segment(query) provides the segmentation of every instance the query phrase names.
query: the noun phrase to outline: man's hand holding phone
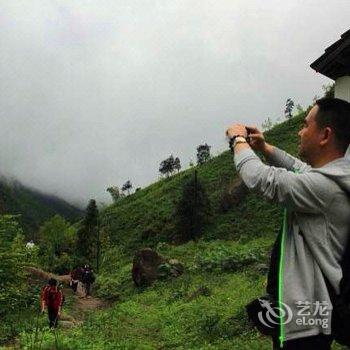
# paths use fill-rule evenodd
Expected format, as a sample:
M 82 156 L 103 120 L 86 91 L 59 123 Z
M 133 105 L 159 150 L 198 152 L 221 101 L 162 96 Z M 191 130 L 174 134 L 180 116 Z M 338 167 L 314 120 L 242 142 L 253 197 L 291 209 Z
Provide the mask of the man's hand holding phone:
M 246 126 L 247 131 L 248 135 L 248 142 L 251 147 L 254 151 L 257 151 L 264 152 L 266 145 L 265 139 L 263 134 L 262 132 L 258 130 L 256 126 Z

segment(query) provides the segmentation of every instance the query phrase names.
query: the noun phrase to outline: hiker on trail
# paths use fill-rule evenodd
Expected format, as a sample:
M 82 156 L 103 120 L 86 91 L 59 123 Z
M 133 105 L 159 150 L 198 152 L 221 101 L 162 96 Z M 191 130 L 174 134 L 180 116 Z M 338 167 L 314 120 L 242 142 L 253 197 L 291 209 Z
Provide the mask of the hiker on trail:
M 83 281 L 82 280 L 83 273 L 84 269 L 81 267 L 79 267 L 70 272 L 71 281 L 70 279 L 70 285 L 74 293 L 76 293 L 78 288 L 79 282 Z
M 86 297 L 90 296 L 90 294 L 91 284 L 95 281 L 95 277 L 94 276 L 93 271 L 90 266 L 91 265 L 86 264 L 83 269 L 82 276 L 82 281 L 84 285 L 86 293 L 85 295 Z
M 58 288 L 56 279 L 50 278 L 47 285 L 42 288 L 41 293 L 41 312 L 45 314 L 45 310 L 47 307 L 49 322 L 49 327 L 52 329 L 56 328 L 61 313 L 61 309 L 64 301 L 64 296 L 61 290 Z
M 285 208 L 283 225 L 272 252 L 268 277 L 267 290 L 269 297 L 278 307 L 274 308 L 258 299 L 261 307 L 259 319 L 269 320 L 274 312 L 279 309 L 278 321 L 273 324 L 265 322 L 275 330 L 272 335 L 273 349 L 330 349 L 337 327 L 332 321 L 332 303 L 333 293 L 339 294 L 342 288 L 341 280 L 344 275 L 341 265 L 350 230 L 350 104 L 344 100 L 323 98 L 316 102 L 306 117 L 303 126 L 298 134 L 300 138 L 299 155 L 306 163 L 267 143 L 263 135 L 257 128 L 234 123 L 225 133 L 230 140 L 230 147 L 234 154 L 234 162 L 240 177 L 249 189 L 255 190 L 268 200 L 279 203 Z M 269 165 L 264 164 L 254 151 L 261 151 Z

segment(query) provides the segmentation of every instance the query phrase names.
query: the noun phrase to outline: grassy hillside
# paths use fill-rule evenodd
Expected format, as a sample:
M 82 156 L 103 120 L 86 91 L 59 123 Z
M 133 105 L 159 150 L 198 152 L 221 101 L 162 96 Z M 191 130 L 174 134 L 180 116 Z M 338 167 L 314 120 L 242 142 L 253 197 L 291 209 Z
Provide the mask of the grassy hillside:
M 193 175 L 194 167 L 178 174 L 155 183 L 150 186 L 127 197 L 118 203 L 107 208 L 102 214 L 102 221 L 111 243 L 121 246 L 128 251 L 145 245 L 154 246 L 160 241 L 167 241 L 169 236 L 173 234 L 176 228 L 174 213 L 175 205 L 181 195 L 182 185 L 186 178 Z M 227 240 L 260 236 L 275 232 L 279 224 L 280 211 L 276 205 L 267 204 L 253 194 L 249 194 L 244 202 L 225 213 L 219 208 L 222 199 L 237 178 L 232 156 L 228 150 L 197 168 L 198 177 L 204 186 L 210 199 L 213 214 L 211 224 L 205 228 L 204 239 L 227 239 Z M 275 127 L 265 134 L 267 141 L 286 150 L 292 154 L 297 152 L 298 138 L 297 134 L 304 116 L 302 114 Z
M 74 221 L 82 215 L 82 211 L 63 200 L 54 196 L 44 194 L 24 186 L 17 182 L 9 181 L 2 177 L 0 177 L 0 214 L 20 214 L 20 221 L 24 229 L 28 236 L 37 229 L 45 221 L 56 214 L 59 214 L 69 220 Z
M 263 201 L 259 196 L 250 193 L 236 206 L 224 213 L 221 208 L 222 199 L 237 178 L 231 153 L 225 152 L 198 168 L 198 177 L 206 189 L 210 199 L 213 213 L 211 221 L 205 228 L 203 238 L 195 242 L 191 241 L 181 245 L 175 245 L 169 240 L 176 228 L 174 208 L 181 194 L 182 184 L 186 177 L 192 176 L 193 168 L 167 179 L 162 180 L 138 192 L 107 208 L 102 214 L 103 253 L 101 270 L 95 289 L 98 295 L 116 303 L 107 310 L 89 314 L 83 326 L 64 332 L 59 332 L 56 341 L 62 349 L 217 349 L 257 350 L 271 349 L 271 342 L 267 337 L 262 337 L 248 325 L 244 306 L 252 299 L 265 293 L 266 265 L 269 259 L 269 253 L 281 222 L 281 208 Z M 132 257 L 136 248 L 151 246 L 164 256 L 180 260 L 185 266 L 185 273 L 178 278 L 158 281 L 148 288 L 136 289 L 133 285 L 130 272 Z M 297 151 L 298 138 L 297 132 L 305 115 L 301 114 L 275 127 L 265 134 L 267 141 L 293 154 Z M 55 341 L 52 335 L 46 334 L 43 348 L 50 348 Z M 332 349 L 341 349 L 338 345 Z

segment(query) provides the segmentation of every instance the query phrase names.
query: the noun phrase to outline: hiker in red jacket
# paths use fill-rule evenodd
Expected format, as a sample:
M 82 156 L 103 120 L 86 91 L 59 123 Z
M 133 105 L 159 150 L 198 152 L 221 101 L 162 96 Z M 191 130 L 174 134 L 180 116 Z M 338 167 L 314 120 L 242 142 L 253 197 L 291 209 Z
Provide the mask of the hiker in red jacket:
M 48 282 L 48 284 L 42 288 L 41 293 L 41 312 L 44 313 L 46 308 L 48 309 L 49 326 L 53 330 L 57 325 L 58 320 L 60 316 L 61 310 L 64 300 L 64 296 L 61 290 L 57 286 L 57 280 L 52 278 Z

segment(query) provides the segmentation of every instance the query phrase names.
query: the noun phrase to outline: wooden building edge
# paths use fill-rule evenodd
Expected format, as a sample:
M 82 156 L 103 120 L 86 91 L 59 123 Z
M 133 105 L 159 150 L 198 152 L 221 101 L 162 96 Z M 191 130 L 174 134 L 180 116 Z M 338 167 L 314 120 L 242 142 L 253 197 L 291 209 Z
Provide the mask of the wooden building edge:
M 335 97 L 350 102 L 350 29 L 342 34 L 340 39 L 327 48 L 326 47 L 325 53 L 316 60 L 309 66 L 315 70 L 315 71 L 335 81 Z

